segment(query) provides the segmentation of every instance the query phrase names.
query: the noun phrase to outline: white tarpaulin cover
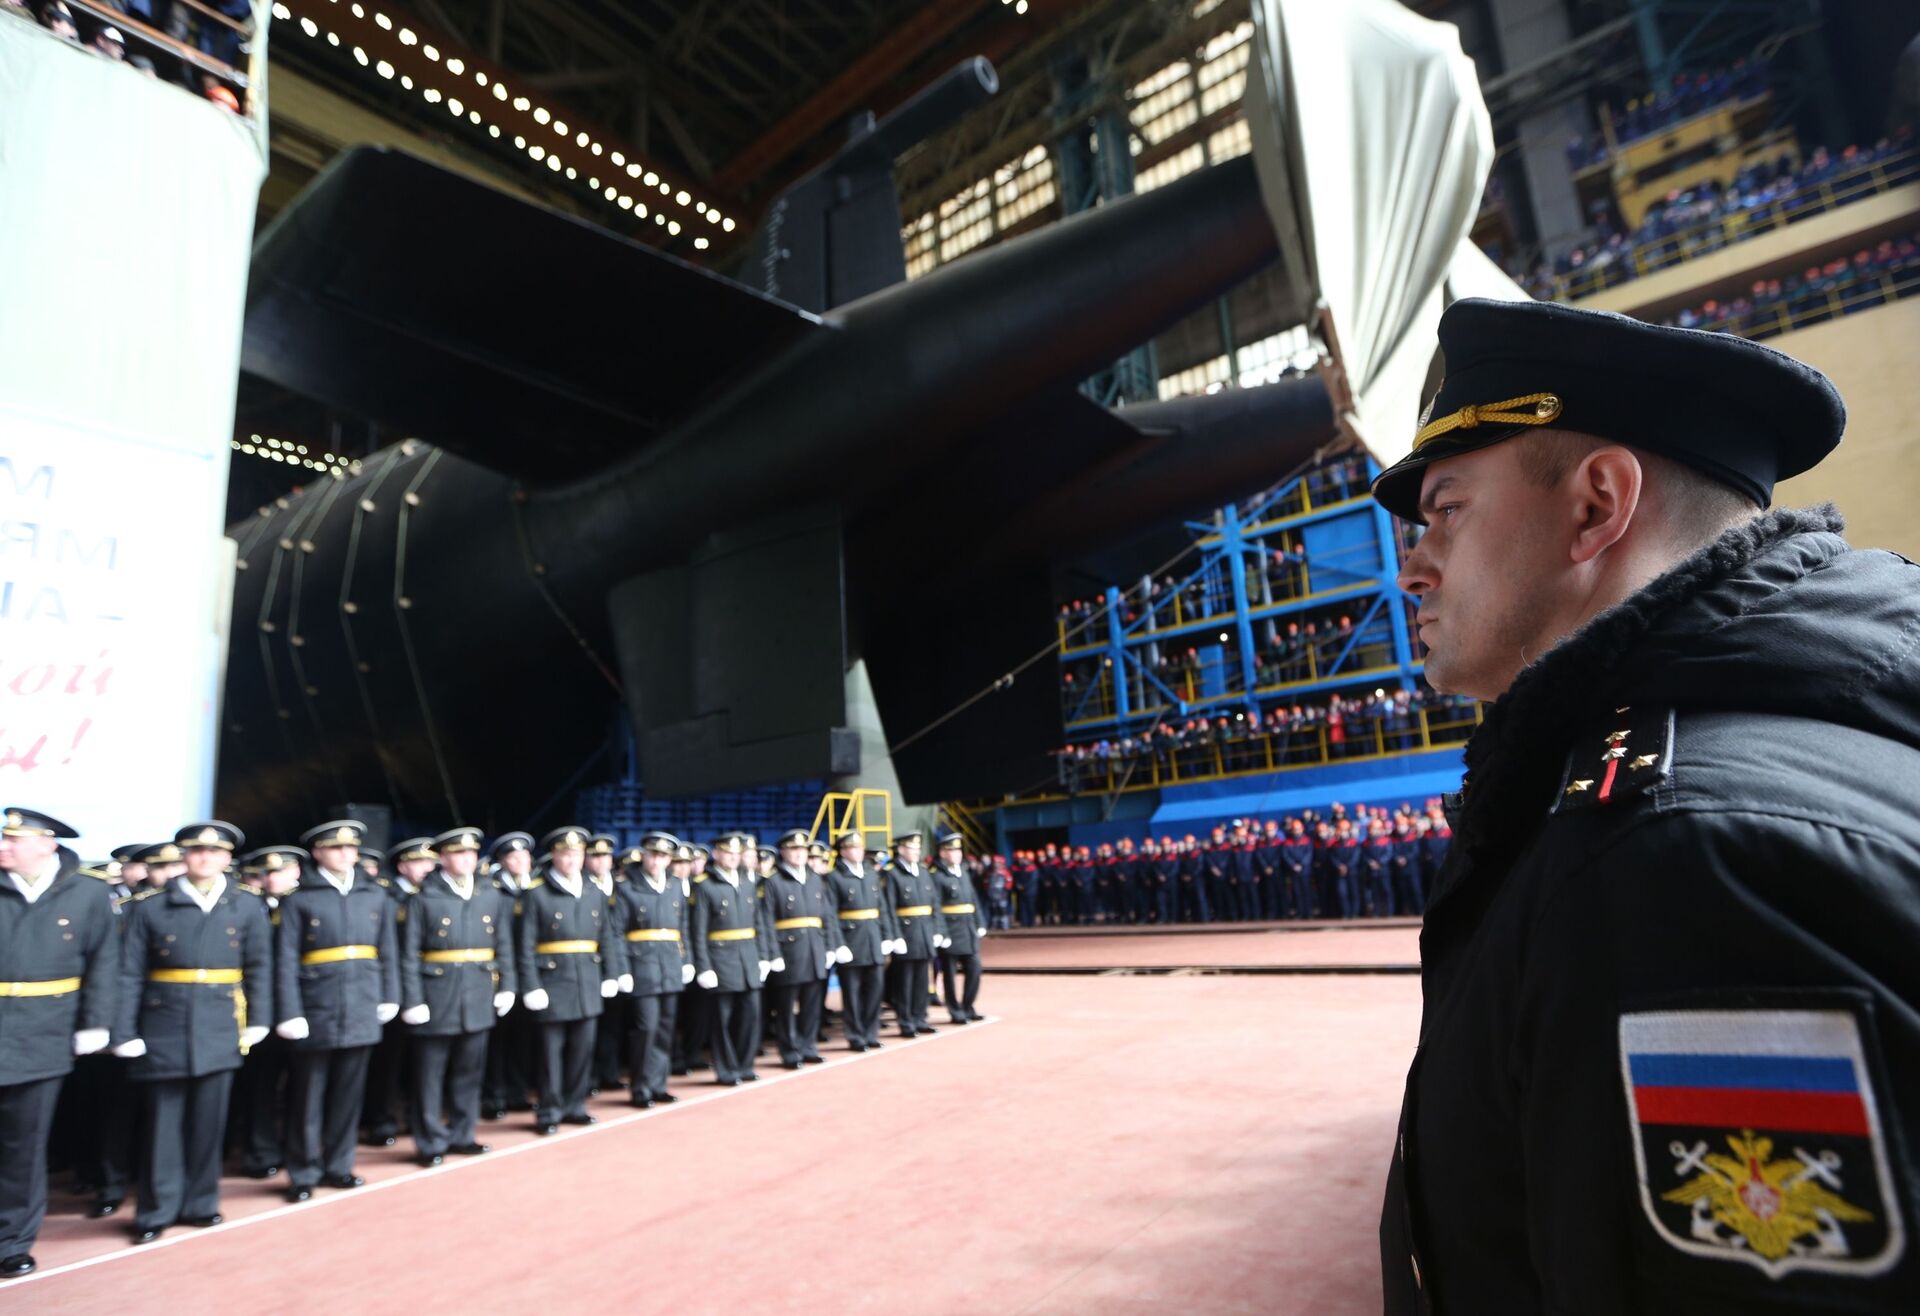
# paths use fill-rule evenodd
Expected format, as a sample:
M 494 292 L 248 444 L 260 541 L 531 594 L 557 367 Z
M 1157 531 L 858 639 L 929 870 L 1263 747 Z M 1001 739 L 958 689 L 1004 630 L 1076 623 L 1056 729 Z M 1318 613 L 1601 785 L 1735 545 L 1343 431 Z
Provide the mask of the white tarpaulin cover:
M 1494 153 L 1491 130 L 1473 64 L 1462 52 L 1455 27 L 1422 18 L 1393 0 L 1256 0 L 1254 48 L 1246 107 L 1266 206 L 1279 232 L 1282 263 L 1303 310 L 1323 302 L 1355 401 L 1347 421 L 1379 460 L 1390 463 L 1409 449 L 1435 347 L 1435 331 L 1450 279 L 1460 286 L 1453 295 L 1525 296 L 1467 240 Z
M 0 802 L 43 809 L 82 830 L 81 855 L 96 858 L 117 843 L 160 839 L 209 811 L 231 556 L 223 529 L 245 287 L 256 198 L 265 170 L 264 130 L 213 103 L 58 39 L 29 22 L 0 12 L 0 473 Z

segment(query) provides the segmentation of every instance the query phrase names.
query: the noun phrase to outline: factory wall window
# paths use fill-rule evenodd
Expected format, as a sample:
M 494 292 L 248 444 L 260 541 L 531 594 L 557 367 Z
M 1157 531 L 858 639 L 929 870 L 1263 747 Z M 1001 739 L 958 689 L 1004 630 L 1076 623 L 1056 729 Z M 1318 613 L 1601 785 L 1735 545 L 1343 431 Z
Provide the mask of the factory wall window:
M 1200 114 L 1206 117 L 1240 101 L 1246 85 L 1246 70 L 1251 49 L 1252 24 L 1243 21 L 1233 30 L 1216 37 L 1207 44 L 1198 79 L 1201 90 Z
M 1161 400 L 1216 391 L 1228 381 L 1230 370 L 1228 358 L 1222 355 L 1162 378 L 1157 386 Z
M 1251 149 L 1250 129 L 1246 120 L 1241 118 L 1210 135 L 1207 145 L 1208 160 L 1212 163 L 1219 163 L 1249 153 Z
M 1023 156 L 995 171 L 995 199 L 998 210 L 998 228 L 1008 229 L 1035 212 L 1053 204 L 1056 196 L 1052 159 L 1046 145 L 1035 145 Z
M 907 278 L 912 279 L 931 270 L 937 262 L 934 216 L 930 213 L 922 216 L 903 231 L 903 240 Z
M 942 204 L 939 209 L 939 259 L 945 262 L 983 243 L 994 231 L 993 200 L 988 179 L 982 179 L 959 195 Z
M 1252 387 L 1276 381 L 1291 371 L 1301 371 L 1311 368 L 1317 356 L 1307 327 L 1299 326 L 1239 347 L 1236 356 L 1238 384 L 1243 387 Z
M 1131 120 L 1145 146 L 1155 145 L 1196 122 L 1200 114 L 1194 103 L 1194 87 L 1190 62 L 1181 60 L 1162 68 L 1132 89 Z
M 1195 143 L 1136 173 L 1134 186 L 1136 193 L 1144 193 L 1171 182 L 1202 167 L 1207 161 L 1202 144 Z

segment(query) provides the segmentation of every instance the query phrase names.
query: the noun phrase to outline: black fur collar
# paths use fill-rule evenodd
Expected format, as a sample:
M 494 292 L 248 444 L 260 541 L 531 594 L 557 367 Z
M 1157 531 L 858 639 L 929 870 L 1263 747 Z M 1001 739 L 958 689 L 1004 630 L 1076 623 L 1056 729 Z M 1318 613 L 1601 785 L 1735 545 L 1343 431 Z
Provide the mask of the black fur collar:
M 1537 822 L 1545 818 L 1567 749 L 1580 730 L 1633 699 L 1631 663 L 1624 661 L 1655 625 L 1678 608 L 1713 591 L 1760 556 L 1797 535 L 1843 530 L 1843 519 L 1831 503 L 1807 509 L 1778 508 L 1729 531 L 1615 607 L 1606 611 L 1520 672 L 1508 692 L 1486 708 L 1483 723 L 1466 748 L 1467 783 L 1455 830 L 1454 848 L 1467 851 L 1476 867 L 1502 864 L 1532 837 Z

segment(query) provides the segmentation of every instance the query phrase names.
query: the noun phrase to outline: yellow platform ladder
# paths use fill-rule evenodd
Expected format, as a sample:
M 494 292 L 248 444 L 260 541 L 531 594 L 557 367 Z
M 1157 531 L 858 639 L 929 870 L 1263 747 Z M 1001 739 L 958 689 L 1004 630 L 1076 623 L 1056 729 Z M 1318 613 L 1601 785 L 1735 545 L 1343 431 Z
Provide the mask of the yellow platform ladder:
M 940 807 L 940 812 L 949 826 L 963 837 L 969 854 L 984 856 L 994 854 L 994 836 L 978 816 L 959 801 L 943 803 Z
M 839 838 L 851 832 L 859 832 L 870 849 L 887 848 L 892 842 L 891 791 L 875 788 L 857 788 L 850 792 L 829 792 L 823 798 L 811 828 L 811 839 L 820 840 L 824 831 L 828 845 L 837 844 Z

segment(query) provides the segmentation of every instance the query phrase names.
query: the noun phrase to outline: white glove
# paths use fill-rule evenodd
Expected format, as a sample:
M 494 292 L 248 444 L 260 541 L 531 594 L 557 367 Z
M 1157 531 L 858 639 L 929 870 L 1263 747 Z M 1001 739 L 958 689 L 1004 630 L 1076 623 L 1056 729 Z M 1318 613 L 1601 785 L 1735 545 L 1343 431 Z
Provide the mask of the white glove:
M 710 969 L 698 973 L 696 980 L 700 987 L 710 990 L 716 990 L 718 986 L 718 978 L 716 972 Z
M 951 939 L 943 935 L 940 935 L 935 937 L 935 945 L 939 948 L 946 948 L 952 945 Z
M 771 972 L 771 965 L 769 961 L 762 960 L 758 962 L 759 980 L 762 984 L 767 980 Z
M 600 992 L 603 999 L 609 999 L 617 995 L 620 989 L 620 985 L 618 979 L 610 979 L 601 981 Z
M 547 991 L 543 988 L 536 988 L 522 995 L 522 1003 L 531 1011 L 539 1012 L 549 1007 L 549 997 Z
M 834 961 L 841 964 L 851 963 L 853 955 L 850 947 L 843 945 L 834 950 Z
M 80 1029 L 73 1034 L 72 1048 L 74 1056 L 82 1056 L 93 1054 L 105 1049 L 110 1039 L 109 1030 L 103 1028 Z
M 989 930 L 983 926 L 975 929 L 975 934 L 976 940 L 983 940 Z
M 392 1021 L 399 1013 L 399 1003 L 380 1003 L 376 1009 L 376 1015 L 378 1022 L 384 1025 Z
M 681 974 L 682 986 L 692 983 L 695 977 L 695 966 L 691 963 L 682 964 Z
M 270 1030 L 265 1026 L 248 1026 L 241 1034 L 240 1042 L 243 1047 L 250 1049 L 262 1043 L 268 1035 Z
M 309 1035 L 309 1025 L 303 1016 L 281 1021 L 275 1028 L 276 1034 L 283 1039 L 296 1042 L 307 1039 Z
M 632 993 L 634 989 L 634 979 L 630 973 L 623 973 L 618 980 L 618 988 L 621 993 Z
M 496 992 L 493 998 L 493 1006 L 497 1017 L 502 1017 L 511 1010 L 516 998 L 514 992 L 504 991 Z
M 147 1052 L 147 1046 L 142 1038 L 133 1038 L 111 1048 L 110 1054 L 117 1057 L 130 1059 L 144 1056 Z
M 401 1022 L 410 1025 L 421 1025 L 430 1021 L 430 1006 L 424 1002 L 415 1006 L 409 1007 L 400 1014 Z
M 787 969 L 784 957 L 776 957 L 771 962 L 771 967 L 774 972 L 783 972 Z

